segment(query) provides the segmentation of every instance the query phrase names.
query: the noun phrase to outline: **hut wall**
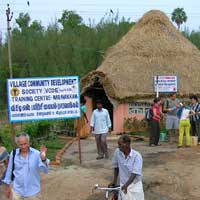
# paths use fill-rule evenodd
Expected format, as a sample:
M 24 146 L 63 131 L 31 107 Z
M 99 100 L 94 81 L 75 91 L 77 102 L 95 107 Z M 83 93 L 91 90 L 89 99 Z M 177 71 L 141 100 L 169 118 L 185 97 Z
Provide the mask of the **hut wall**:
M 140 111 L 138 108 L 139 107 L 134 105 L 136 104 L 131 104 L 125 103 L 127 104 L 121 104 L 116 108 L 114 110 L 114 128 L 113 132 L 116 133 L 121 133 L 125 132 L 124 125 L 125 119 L 130 118 L 136 117 L 138 120 L 142 120 L 144 118 L 144 114 L 145 112 L 146 106 L 140 107 Z

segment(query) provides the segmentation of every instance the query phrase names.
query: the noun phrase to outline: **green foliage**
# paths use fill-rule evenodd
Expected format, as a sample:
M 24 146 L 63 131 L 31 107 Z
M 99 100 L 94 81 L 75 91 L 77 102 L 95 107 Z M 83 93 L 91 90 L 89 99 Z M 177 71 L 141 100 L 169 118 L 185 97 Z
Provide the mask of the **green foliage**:
M 84 76 L 88 72 L 97 68 L 101 63 L 106 50 L 117 42 L 134 24 L 124 18 L 119 19 L 118 14 L 106 16 L 96 25 L 91 24 L 87 25 L 83 22 L 81 17 L 73 11 L 64 10 L 60 19 L 53 22 L 45 29 L 40 22 L 35 20 L 31 22 L 31 18 L 28 13 L 20 13 L 16 21 L 17 26 L 12 29 L 12 38 L 11 42 L 12 48 L 12 55 L 13 71 L 14 77 L 30 77 L 74 75 Z M 6 100 L 6 88 L 5 81 L 9 76 L 8 64 L 7 41 L 5 41 L 3 45 L 0 46 L 0 81 L 3 89 L 0 94 L 0 98 L 5 104 Z M 59 27 L 61 23 L 63 27 Z
M 180 25 L 187 21 L 187 17 L 186 13 L 183 8 L 176 8 L 172 13 L 171 17 L 172 21 L 176 23 L 178 27 L 178 30 L 180 30 Z
M 141 120 L 139 120 L 135 117 L 128 117 L 130 118 L 125 118 L 124 121 L 124 127 L 125 131 L 132 132 L 136 132 L 145 131 L 147 129 L 148 125 L 145 119 Z
M 50 139 L 46 141 L 43 142 L 44 145 L 49 149 L 54 149 L 58 150 L 62 148 L 63 147 L 63 143 L 62 145 L 57 138 L 53 138 L 55 139 Z
M 2 140 L 2 146 L 5 146 L 8 151 L 10 152 L 12 150 L 12 146 L 11 133 L 11 129 L 9 125 L 1 125 L 0 132 L 0 136 Z
M 144 136 L 148 137 L 149 136 L 149 132 L 147 130 L 145 131 L 138 131 L 130 132 L 129 135 L 134 136 Z
M 16 23 L 17 23 L 22 32 L 26 30 L 28 27 L 31 19 L 28 13 L 23 14 L 25 13 L 20 13 L 18 18 L 16 19 Z
M 47 151 L 47 155 L 48 159 L 52 160 L 51 161 L 55 159 L 56 154 L 58 150 L 62 149 L 66 143 L 66 141 L 60 141 L 57 136 L 56 134 L 50 132 L 48 135 L 48 138 L 41 140 L 37 141 L 36 143 L 36 141 L 32 144 L 32 148 L 33 147 L 37 149 L 41 149 L 40 148 L 41 145 L 45 145 L 46 146 L 48 150 Z
M 48 121 L 39 121 L 37 122 L 38 121 L 34 122 L 26 123 L 24 127 L 24 132 L 25 132 L 30 135 L 31 138 L 43 137 L 47 137 L 50 132 L 50 130 L 52 123 Z
M 82 21 L 82 19 L 78 14 L 77 15 L 75 11 L 72 11 L 64 10 L 62 15 L 60 19 L 57 21 L 62 24 L 64 30 L 68 28 L 72 28 L 72 29 L 80 25 L 81 25 Z
M 196 47 L 200 49 L 200 30 L 198 30 L 190 32 L 189 29 L 186 29 L 182 32 L 185 37 L 193 43 Z

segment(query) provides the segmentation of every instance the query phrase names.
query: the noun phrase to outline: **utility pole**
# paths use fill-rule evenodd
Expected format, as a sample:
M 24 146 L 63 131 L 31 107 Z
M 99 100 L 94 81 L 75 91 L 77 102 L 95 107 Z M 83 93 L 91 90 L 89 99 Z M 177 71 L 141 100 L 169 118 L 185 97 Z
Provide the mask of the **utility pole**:
M 12 62 L 11 47 L 11 38 L 10 29 L 11 31 L 10 23 L 12 19 L 13 15 L 13 11 L 12 13 L 9 6 L 9 4 L 7 4 L 6 17 L 7 15 L 7 26 L 8 42 L 8 57 L 9 65 L 10 79 L 14 78 L 13 77 Z M 12 143 L 14 149 L 15 147 L 15 128 L 13 123 L 11 123 L 11 127 Z
M 8 3 L 7 6 L 6 14 L 7 18 L 7 26 L 8 42 L 8 56 L 9 64 L 10 78 L 13 78 L 12 63 L 11 48 L 11 38 L 10 29 L 11 31 L 10 22 L 11 22 L 13 15 L 13 11 L 11 14 L 10 8 Z

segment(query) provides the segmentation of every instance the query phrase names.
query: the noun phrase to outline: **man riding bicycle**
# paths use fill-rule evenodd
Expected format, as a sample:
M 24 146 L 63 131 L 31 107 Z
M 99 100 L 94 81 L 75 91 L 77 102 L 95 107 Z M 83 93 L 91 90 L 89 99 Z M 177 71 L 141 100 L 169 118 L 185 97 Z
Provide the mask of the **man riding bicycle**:
M 142 180 L 142 167 L 143 161 L 142 157 L 140 153 L 132 149 L 131 148 L 131 140 L 129 136 L 127 135 L 123 135 L 119 138 L 118 142 L 118 146 L 119 146 L 115 151 L 113 156 L 112 163 L 114 170 L 114 177 L 112 183 L 109 184 L 109 187 L 114 186 L 117 184 L 117 179 L 119 174 L 121 190 L 120 195 L 121 199 L 119 200 L 144 200 L 144 196 Z M 114 198 L 114 200 L 118 198 L 116 194 Z

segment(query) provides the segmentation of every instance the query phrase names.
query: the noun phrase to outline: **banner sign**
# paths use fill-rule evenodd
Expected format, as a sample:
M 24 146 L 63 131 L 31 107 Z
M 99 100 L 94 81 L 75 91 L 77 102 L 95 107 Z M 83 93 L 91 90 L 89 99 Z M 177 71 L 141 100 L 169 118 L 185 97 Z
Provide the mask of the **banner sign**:
M 177 76 L 154 76 L 154 92 L 157 92 L 157 83 L 158 85 L 158 92 L 161 93 L 166 93 L 177 92 L 178 88 L 178 83 Z
M 28 78 L 12 79 L 8 79 L 7 82 L 8 105 L 9 117 L 9 122 L 20 122 L 25 121 L 44 120 L 53 119 L 72 118 L 76 118 L 80 117 L 80 104 L 79 77 L 75 76 L 65 76 L 67 77 Z

